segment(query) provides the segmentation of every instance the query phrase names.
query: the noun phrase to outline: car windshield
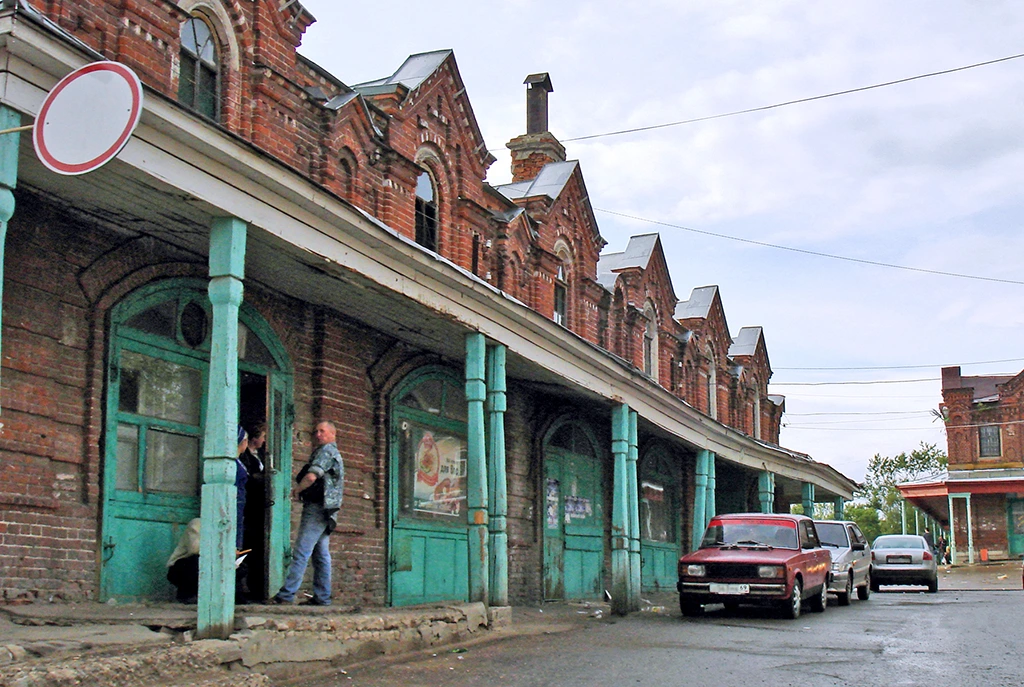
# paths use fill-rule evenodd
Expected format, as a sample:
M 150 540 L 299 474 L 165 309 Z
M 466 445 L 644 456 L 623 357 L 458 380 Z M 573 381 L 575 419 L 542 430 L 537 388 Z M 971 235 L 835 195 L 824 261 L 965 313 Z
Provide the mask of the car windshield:
M 849 546 L 846 527 L 840 523 L 834 523 L 816 522 L 815 524 L 821 545 L 829 547 L 844 548 Z
M 897 536 L 884 536 L 876 538 L 872 548 L 877 549 L 922 549 L 926 548 L 924 539 L 916 536 L 911 537 Z
M 735 546 L 769 546 L 775 548 L 786 548 L 795 549 L 799 548 L 796 528 L 787 524 L 779 524 L 768 522 L 737 522 L 720 521 L 712 523 L 708 528 L 701 543 L 701 548 L 712 547 Z

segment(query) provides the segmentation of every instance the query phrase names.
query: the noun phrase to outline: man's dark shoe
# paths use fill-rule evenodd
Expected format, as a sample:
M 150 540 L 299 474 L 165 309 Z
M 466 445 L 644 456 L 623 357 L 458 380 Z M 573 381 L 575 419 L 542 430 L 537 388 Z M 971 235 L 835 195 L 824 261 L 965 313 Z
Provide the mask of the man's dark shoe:
M 298 605 L 307 606 L 330 606 L 332 601 L 328 600 L 323 600 L 313 597 L 302 602 Z
M 270 604 L 275 605 L 290 604 L 291 602 L 286 600 L 282 598 L 278 595 L 274 595 L 268 602 Z

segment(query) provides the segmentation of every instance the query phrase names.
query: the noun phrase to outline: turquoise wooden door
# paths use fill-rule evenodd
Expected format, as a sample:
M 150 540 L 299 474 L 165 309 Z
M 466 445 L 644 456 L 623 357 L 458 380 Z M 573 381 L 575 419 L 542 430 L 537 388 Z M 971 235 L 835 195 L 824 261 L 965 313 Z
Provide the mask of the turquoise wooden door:
M 593 438 L 577 423 L 565 423 L 555 428 L 545 446 L 544 517 L 544 595 L 546 599 L 596 599 L 601 597 L 604 560 L 604 532 L 602 472 Z
M 203 281 L 185 280 L 146 286 L 112 310 L 106 385 L 107 393 L 104 440 L 101 599 L 140 600 L 171 599 L 174 589 L 166 579 L 166 562 L 188 522 L 200 514 L 201 461 L 209 356 L 210 308 Z M 287 495 L 280 485 L 288 486 L 290 465 L 291 380 L 283 350 L 259 317 L 243 304 L 239 334 L 239 368 L 266 377 L 269 390 L 256 404 L 276 404 L 268 410 L 272 454 L 277 458 L 270 478 L 278 491 Z M 271 507 L 274 548 L 269 553 L 273 575 L 279 578 L 287 537 L 288 498 L 282 498 Z
M 391 523 L 389 541 L 390 574 L 389 581 L 390 603 L 396 606 L 443 601 L 466 601 L 469 595 L 468 534 L 466 503 L 466 403 L 462 380 L 447 369 L 427 368 L 414 373 L 403 382 L 392 396 L 391 439 Z
M 660 445 L 656 445 L 646 451 L 640 462 L 639 496 L 638 500 L 641 544 L 641 574 L 642 590 L 646 592 L 669 591 L 675 589 L 677 580 L 677 563 L 681 554 L 679 504 L 679 491 L 680 473 L 669 451 Z
M 1007 506 L 1008 528 L 1007 526 L 1009 555 L 1015 557 L 1024 554 L 1024 499 L 1007 498 Z

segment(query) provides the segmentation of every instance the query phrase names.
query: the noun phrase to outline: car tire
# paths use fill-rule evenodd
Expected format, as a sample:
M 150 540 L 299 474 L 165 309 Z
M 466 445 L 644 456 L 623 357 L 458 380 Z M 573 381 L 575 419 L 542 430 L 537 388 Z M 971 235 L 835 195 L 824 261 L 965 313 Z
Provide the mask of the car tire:
M 680 611 L 684 617 L 699 617 L 703 612 L 703 607 L 702 605 L 691 600 L 680 598 Z
M 858 599 L 864 601 L 868 600 L 873 589 L 870 571 L 869 571 L 864 585 L 857 588 Z
M 802 587 L 800 579 L 796 579 L 793 584 L 792 592 L 789 598 L 786 602 L 785 611 L 786 617 L 794 620 L 800 617 L 802 608 Z
M 818 594 L 810 600 L 811 609 L 815 612 L 822 613 L 826 610 L 828 597 L 827 590 L 827 584 L 823 583 Z
M 876 579 L 872 578 L 869 584 L 870 591 L 875 592 L 879 592 L 879 584 Z
M 838 605 L 841 606 L 846 606 L 850 605 L 854 588 L 852 571 L 847 577 L 847 580 L 845 588 L 843 592 L 838 593 L 837 597 Z
M 928 593 L 938 593 L 938 582 L 936 577 L 927 581 Z

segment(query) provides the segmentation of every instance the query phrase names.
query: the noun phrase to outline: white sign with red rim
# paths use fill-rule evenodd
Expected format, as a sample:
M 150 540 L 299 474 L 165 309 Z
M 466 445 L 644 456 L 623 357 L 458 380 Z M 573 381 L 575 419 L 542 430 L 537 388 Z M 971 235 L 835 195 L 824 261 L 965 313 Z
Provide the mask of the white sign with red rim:
M 102 61 L 87 65 L 67 75 L 57 83 L 44 100 L 33 128 L 33 140 L 37 156 L 47 168 L 61 175 L 80 175 L 97 169 L 115 157 L 126 144 L 138 123 L 142 113 L 143 93 L 140 79 L 131 69 L 117 62 Z

